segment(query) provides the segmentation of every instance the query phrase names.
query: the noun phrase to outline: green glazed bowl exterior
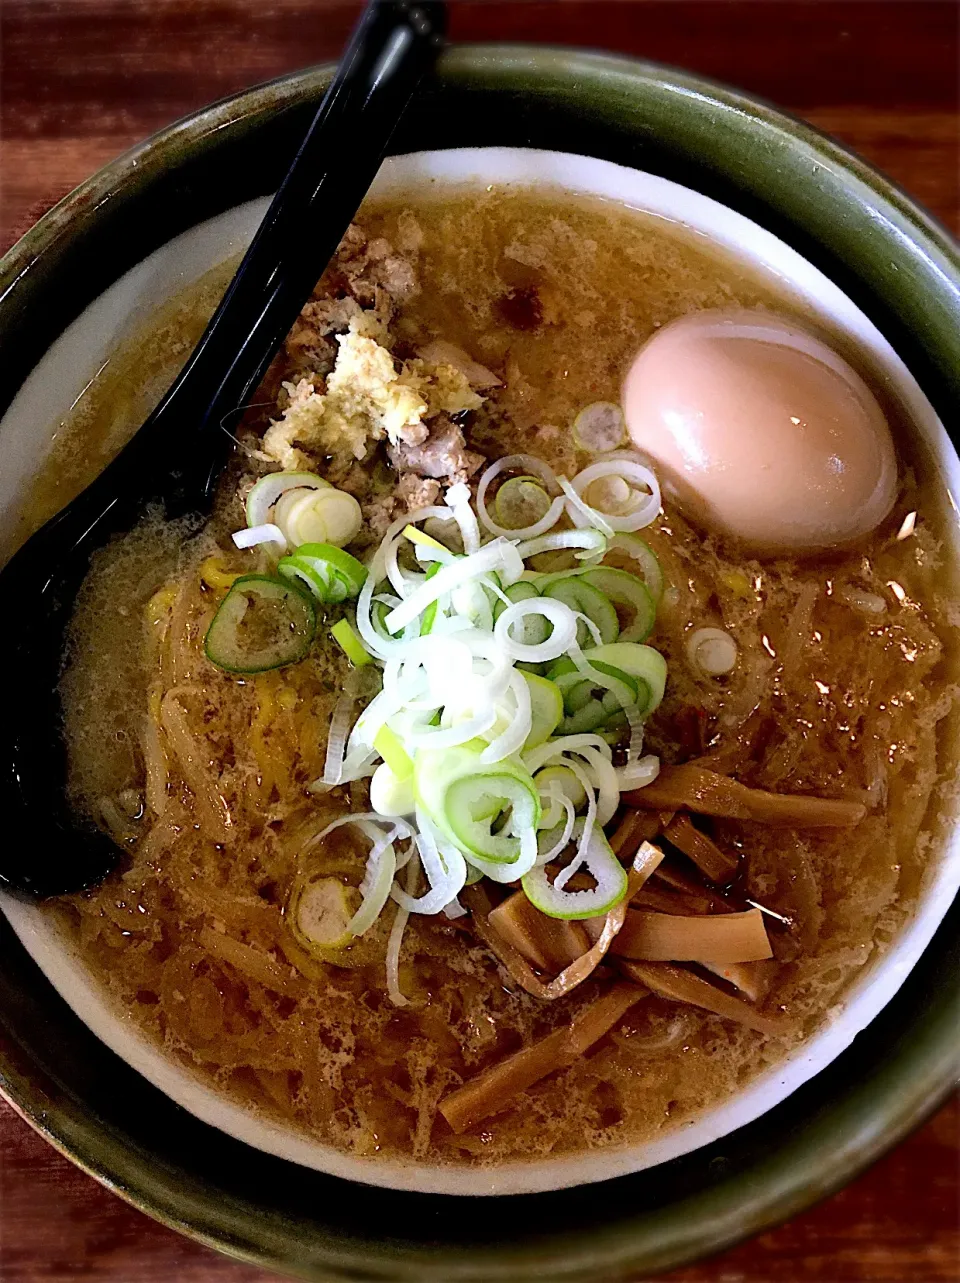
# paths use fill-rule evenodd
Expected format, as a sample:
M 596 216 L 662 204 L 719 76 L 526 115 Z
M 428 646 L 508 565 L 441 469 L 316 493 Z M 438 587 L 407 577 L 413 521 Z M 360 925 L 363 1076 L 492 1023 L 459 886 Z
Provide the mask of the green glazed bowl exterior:
M 226 1253 L 303 1279 L 479 1283 L 543 1279 L 598 1283 L 662 1271 L 715 1251 L 793 1215 L 842 1185 L 912 1129 L 942 1100 L 957 1078 L 960 1019 L 960 906 L 956 902 L 897 996 L 837 1060 L 775 1109 L 720 1141 L 649 1171 L 575 1189 L 489 1201 L 405 1193 L 350 1184 L 254 1151 L 187 1114 L 105 1048 L 75 1016 L 36 968 L 5 921 L 0 922 L 0 1089 L 21 1115 L 82 1168 L 153 1217 Z M 780 236 L 839 284 L 882 331 L 912 371 L 954 438 L 960 389 L 960 257 L 946 233 L 884 179 L 826 138 L 764 104 L 677 71 L 614 57 L 538 47 L 475 46 L 445 53 L 435 79 L 400 124 L 391 149 L 397 152 L 456 146 L 529 146 L 596 156 L 677 180 L 734 208 Z M 254 89 L 177 123 L 100 171 L 52 210 L 0 261 L 0 414 L 50 343 L 112 281 L 165 241 L 203 218 L 275 189 L 330 76 L 322 67 Z

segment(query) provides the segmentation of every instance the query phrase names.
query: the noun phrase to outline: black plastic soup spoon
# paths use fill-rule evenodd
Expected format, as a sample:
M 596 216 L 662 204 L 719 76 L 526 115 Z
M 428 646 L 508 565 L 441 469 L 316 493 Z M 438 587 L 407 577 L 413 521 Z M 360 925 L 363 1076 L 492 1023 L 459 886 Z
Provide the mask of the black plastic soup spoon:
M 72 810 L 67 794 L 67 754 L 61 731 L 60 676 L 73 604 L 93 552 L 113 534 L 131 528 L 148 503 L 161 501 L 171 516 L 207 511 L 231 442 L 220 427 L 236 422 L 334 252 L 377 172 L 397 122 L 443 43 L 445 5 L 411 0 L 372 0 L 365 10 L 300 149 L 208 327 L 173 385 L 127 446 L 82 494 L 28 540 L 0 572 L 0 597 L 9 604 L 0 638 L 0 668 L 8 677 L 0 721 L 0 811 L 6 822 L 0 853 L 0 887 L 35 898 L 66 894 L 98 883 L 117 865 L 123 853 L 111 838 L 85 822 Z

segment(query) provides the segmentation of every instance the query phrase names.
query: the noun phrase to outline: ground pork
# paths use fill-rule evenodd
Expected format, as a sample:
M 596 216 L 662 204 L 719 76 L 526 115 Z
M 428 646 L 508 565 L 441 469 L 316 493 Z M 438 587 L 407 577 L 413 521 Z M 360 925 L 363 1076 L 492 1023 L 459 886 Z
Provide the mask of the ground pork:
M 467 449 L 462 428 L 443 413 L 431 419 L 427 439 L 419 444 L 398 443 L 387 448 L 392 463 L 401 473 L 412 472 L 422 477 L 448 480 L 449 484 L 468 480 L 484 462 L 484 457 Z
M 377 301 L 377 289 L 383 290 L 394 303 L 402 303 L 415 295 L 419 288 L 414 268 L 408 259 L 396 253 L 389 241 L 381 237 L 367 241 L 361 231 L 359 239 L 348 232 L 338 251 L 338 264 L 349 284 L 351 292 L 356 299 L 367 306 L 374 306 Z M 360 231 L 354 227 L 350 231 Z
M 422 445 L 426 453 L 401 466 L 425 475 L 442 476 L 452 474 L 444 459 L 459 450 L 454 470 L 469 475 L 474 469 L 464 453 L 463 437 L 445 416 L 481 407 L 484 398 L 472 390 L 464 374 L 448 364 L 433 365 L 417 357 L 399 364 L 388 348 L 366 333 L 363 312 L 351 319 L 346 333 L 336 335 L 337 359 L 324 384 L 309 377 L 283 384 L 289 399 L 279 421 L 273 422 L 263 437 L 264 455 L 287 469 L 310 465 L 311 458 L 351 454 L 358 459 L 365 457 L 370 442 L 385 439 L 394 447 L 413 449 Z M 438 423 L 432 433 L 427 421 Z
M 381 540 L 390 524 L 402 512 L 412 513 L 419 509 L 437 504 L 440 500 L 441 486 L 437 480 L 420 477 L 413 473 L 404 473 L 398 480 L 392 494 L 381 494 L 360 501 L 366 527 L 375 542 Z
M 337 346 L 331 335 L 347 331 L 352 319 L 360 316 L 362 308 L 355 298 L 347 296 L 342 298 L 313 299 L 305 305 L 285 341 L 285 352 L 290 362 L 291 371 L 307 371 L 316 376 L 324 377 L 332 371 L 336 358 Z
M 399 476 L 397 503 L 410 510 L 432 504 L 439 496 L 441 485 L 467 480 L 481 465 L 484 457 L 467 449 L 462 428 L 450 417 L 482 408 L 484 397 L 475 389 L 497 386 L 499 378 L 460 349 L 439 340 L 418 355 L 401 359 L 389 326 L 398 305 L 419 291 L 413 263 L 421 236 L 412 216 L 402 224 L 402 242 L 408 256 L 398 254 L 384 237 L 369 239 L 356 223 L 347 230 L 336 256 L 290 332 L 283 351 L 288 377 L 283 380 L 279 403 L 281 417 L 268 425 L 257 457 L 287 469 L 312 468 L 323 458 L 327 475 L 355 479 L 354 467 L 367 468 L 375 442 L 384 441 Z M 395 505 L 380 503 L 364 514 L 371 528 L 385 527 Z M 363 502 L 365 486 L 350 487 Z
M 408 512 L 436 504 L 440 496 L 441 486 L 438 480 L 419 476 L 415 473 L 410 472 L 402 474 L 397 484 L 396 493 L 398 500 L 403 502 Z
M 396 500 L 394 495 L 379 495 L 361 503 L 361 508 L 365 524 L 375 542 L 379 542 L 383 537 L 395 515 L 396 507 Z
M 295 383 L 308 376 L 315 384 L 333 371 L 337 352 L 334 336 L 345 332 L 353 325 L 369 337 L 389 347 L 389 327 L 398 305 L 419 291 L 414 262 L 397 252 L 385 238 L 368 239 L 360 227 L 353 223 L 348 229 L 333 260 L 293 326 L 284 344 L 285 380 Z M 404 239 L 414 257 L 416 251 L 409 238 Z

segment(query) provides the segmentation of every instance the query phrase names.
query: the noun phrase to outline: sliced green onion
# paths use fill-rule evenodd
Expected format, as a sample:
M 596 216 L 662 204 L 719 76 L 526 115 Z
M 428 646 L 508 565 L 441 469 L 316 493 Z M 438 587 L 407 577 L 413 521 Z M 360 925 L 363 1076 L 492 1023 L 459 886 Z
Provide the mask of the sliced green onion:
M 392 640 L 386 630 L 385 619 L 391 608 L 390 602 L 380 600 L 370 602 L 370 617 L 374 632 L 383 640 L 388 641 Z M 401 600 L 398 598 L 391 598 L 391 602 Z
M 549 679 L 556 684 L 563 696 L 565 712 L 569 715 L 577 713 L 586 705 L 599 683 L 582 673 L 573 660 L 565 656 L 552 666 L 548 673 Z M 591 667 L 608 679 L 600 688 L 616 696 L 618 708 L 636 702 L 638 695 L 637 681 L 628 673 L 596 657 L 601 648 L 594 647 L 584 653 Z M 580 733 L 570 731 L 564 733 Z
M 551 626 L 548 620 L 541 615 L 529 615 L 521 621 L 515 638 L 521 645 L 535 646 L 544 643 L 551 634 Z M 535 584 L 528 580 L 521 580 L 505 589 L 505 595 L 512 604 L 538 597 L 541 593 Z M 493 607 L 493 620 L 496 621 L 508 606 L 508 602 L 499 599 Z
M 279 574 L 307 588 L 317 599 L 325 604 L 337 603 L 357 596 L 367 577 L 367 571 L 359 561 L 338 547 L 325 543 L 307 543 L 297 547 L 294 554 L 281 558 L 277 568 Z
M 615 856 L 599 826 L 594 826 L 578 869 L 584 870 L 594 878 L 596 885 L 591 890 L 571 891 L 559 889 L 548 880 L 545 867 L 535 867 L 522 878 L 523 889 L 531 903 L 542 912 L 554 918 L 569 920 L 592 918 L 607 913 L 625 897 L 628 885 L 627 874 Z M 578 820 L 574 826 L 573 837 L 578 840 L 584 833 L 584 820 Z
M 494 511 L 497 522 L 504 528 L 521 530 L 530 527 L 544 518 L 551 506 L 551 498 L 538 478 L 527 476 L 518 476 L 506 480 L 497 492 L 494 503 Z
M 276 522 L 293 547 L 314 541 L 341 547 L 354 539 L 362 526 L 362 514 L 358 501 L 346 492 L 327 486 L 323 488 L 303 492 L 289 491 L 277 502 L 274 512 Z
M 564 734 L 574 734 L 592 732 L 604 727 L 608 722 L 610 715 L 602 701 L 591 697 L 575 711 L 565 717 L 560 725 L 560 731 Z
M 503 771 L 499 775 L 462 777 L 451 784 L 445 795 L 446 819 L 457 846 L 466 849 L 472 856 L 495 862 L 513 864 L 520 857 L 521 835 L 516 832 L 506 835 L 492 831 L 496 820 L 506 812 L 511 812 L 511 826 L 514 830 L 521 825 L 529 832 L 535 830 L 539 822 L 540 804 L 531 783 Z M 495 817 L 489 816 L 490 804 L 496 804 Z
M 524 743 L 523 751 L 527 751 L 545 742 L 554 732 L 561 721 L 564 710 L 563 699 L 560 691 L 554 683 L 539 676 L 526 672 L 523 675 L 530 692 L 531 704 L 531 728 Z
M 663 572 L 658 559 L 648 544 L 638 535 L 627 532 L 616 532 L 609 542 L 608 553 L 623 553 L 638 563 L 642 577 L 656 606 L 663 596 L 664 584 Z
M 362 640 L 347 618 L 343 618 L 331 627 L 331 634 L 351 662 L 356 667 L 362 667 L 373 662 L 373 657 L 363 644 Z
M 496 622 L 494 635 L 502 653 L 512 660 L 536 663 L 558 659 L 576 642 L 578 619 L 568 605 L 555 600 L 538 597 L 514 603 L 504 610 Z M 513 635 L 512 631 L 517 624 L 525 631 L 530 618 L 543 618 L 552 628 L 544 641 L 531 645 L 526 644 Z
M 606 515 L 589 505 L 583 497 L 579 495 L 571 482 L 564 476 L 557 479 L 567 499 L 567 512 L 573 522 L 580 527 L 591 527 L 599 531 L 607 538 L 613 537 L 614 530 L 607 520 Z
M 552 791 L 562 793 L 576 810 L 586 802 L 586 792 L 581 782 L 569 767 L 560 765 L 545 766 L 532 777 L 542 797 Z M 544 816 L 541 821 L 546 824 L 548 816 Z
M 617 690 L 606 689 L 600 697 L 596 693 L 598 688 L 592 680 L 585 679 L 571 690 L 569 700 L 569 711 L 561 723 L 560 730 L 564 735 L 578 734 L 622 725 L 625 719 L 623 696 L 618 685 Z
M 661 494 L 656 475 L 643 464 L 622 452 L 594 462 L 575 476 L 571 484 L 586 509 L 568 503 L 568 512 L 576 526 L 599 525 L 621 532 L 633 532 L 653 522 L 661 509 Z M 620 477 L 630 485 L 636 495 L 631 506 L 626 512 L 602 512 L 583 501 L 584 492 L 595 482 L 607 477 Z
M 591 508 L 616 515 L 620 515 L 630 510 L 636 501 L 636 493 L 624 478 L 616 476 L 597 479 L 585 490 L 583 498 Z
M 280 553 L 285 552 L 288 546 L 286 537 L 279 527 L 273 523 L 266 523 L 253 527 L 249 527 L 233 532 L 231 537 L 233 542 L 238 549 L 248 549 L 259 545 L 276 544 Z
M 312 954 L 324 958 L 324 951 L 341 949 L 350 944 L 355 937 L 349 925 L 356 915 L 349 898 L 352 889 L 344 885 L 337 877 L 325 877 L 302 879 L 296 886 L 287 909 L 286 917 L 299 943 Z
M 567 798 L 574 809 L 582 806 L 587 799 L 587 791 L 568 766 L 544 766 L 534 777 L 534 783 L 541 793 L 545 793 L 549 788 L 558 789 Z
M 510 603 L 515 603 L 525 600 L 529 600 L 540 595 L 540 591 L 535 582 L 529 579 L 522 579 L 503 590 Z M 508 603 L 500 600 L 495 608 L 495 619 L 506 608 Z
M 583 573 L 582 581 L 599 590 L 616 607 L 626 607 L 631 614 L 630 622 L 619 630 L 619 640 L 626 642 L 644 642 L 654 627 L 656 610 L 651 592 L 637 576 L 614 568 L 601 566 Z M 604 638 L 604 642 L 618 640 L 612 637 Z
M 629 708 L 637 708 L 636 719 L 641 715 L 650 698 L 648 685 L 620 669 L 595 657 L 609 647 L 595 647 L 584 652 L 580 650 L 578 662 L 568 656 L 562 658 L 550 671 L 550 676 L 563 692 L 566 715 L 559 728 L 564 735 L 577 735 L 621 725 Z
M 205 654 L 210 661 L 225 671 L 247 673 L 266 671 L 299 661 L 305 657 L 313 640 L 316 628 L 316 614 L 311 600 L 295 586 L 281 579 L 263 575 L 247 575 L 237 579 L 221 604 L 208 629 L 205 639 Z
M 420 625 L 420 635 L 425 636 L 431 632 L 435 626 L 439 607 L 439 600 L 434 600 L 426 608 L 421 616 Z M 443 563 L 438 561 L 431 564 L 426 572 L 425 579 L 429 580 L 439 572 Z M 385 625 L 381 615 L 380 624 L 385 633 Z M 386 611 L 385 607 L 384 616 Z
M 608 665 L 626 675 L 638 683 L 637 707 L 641 716 L 648 717 L 662 701 L 665 688 L 667 669 L 666 662 L 659 652 L 650 647 L 631 642 L 618 642 L 597 647 L 585 652 L 585 657 L 591 665 L 602 671 L 601 664 Z
M 504 605 L 501 599 L 495 596 L 494 591 L 479 580 L 472 580 L 453 589 L 450 596 L 451 609 L 452 613 L 470 621 L 473 626 L 485 632 L 489 632 L 493 629 L 495 604 Z
M 374 737 L 373 744 L 376 751 L 390 767 L 396 777 L 401 780 L 412 777 L 414 770 L 414 761 L 403 746 L 397 734 L 388 725 L 383 725 Z
M 539 796 L 529 772 L 521 764 L 506 759 L 485 767 L 476 748 L 467 745 L 447 750 L 421 750 L 416 754 L 414 775 L 417 800 L 433 824 L 472 860 L 481 859 L 486 863 L 512 865 L 520 860 L 525 834 L 533 843 L 541 812 Z M 509 819 L 500 832 L 492 831 L 496 822 L 504 812 L 509 812 Z
M 329 832 L 344 825 L 355 825 L 371 843 L 360 888 L 345 885 L 340 876 L 351 871 L 349 864 L 337 859 L 322 858 L 321 867 L 303 871 L 295 884 L 286 911 L 287 920 L 300 943 L 315 957 L 341 967 L 365 965 L 372 960 L 371 950 L 360 945 L 357 940 L 374 926 L 389 896 L 396 868 L 394 838 L 412 835 L 413 829 L 402 819 L 394 819 L 386 831 L 375 813 L 358 813 L 342 817 L 326 827 L 310 843 L 321 842 Z M 358 891 L 361 905 L 351 912 Z
M 478 551 L 444 565 L 430 581 L 424 582 L 386 616 L 385 622 L 388 632 L 396 636 L 411 622 L 424 612 L 429 604 L 462 583 L 493 571 L 503 571 L 508 583 L 518 580 L 523 571 L 521 556 L 513 544 L 503 538 L 492 541 Z
M 373 811 L 387 817 L 412 815 L 416 807 L 412 773 L 400 779 L 385 760 L 376 768 L 370 782 L 370 801 Z
M 465 884 L 467 871 L 463 856 L 456 846 L 445 840 L 442 834 L 432 830 L 429 819 L 418 810 L 416 817 L 417 832 L 416 843 L 421 865 L 429 883 L 429 889 L 419 897 L 395 884 L 390 893 L 404 911 L 426 914 L 437 914 L 457 896 Z
M 410 542 L 441 551 L 445 554 L 450 555 L 450 549 L 427 533 L 409 523 L 404 529 L 402 533 Z
M 433 538 L 450 553 L 457 555 L 463 555 L 464 551 L 462 534 L 453 517 L 452 511 L 448 511 L 444 517 L 434 516 L 429 517 L 424 520 L 424 532 Z M 439 507 L 435 511 L 442 511 Z
M 355 937 L 361 937 L 373 927 L 388 900 L 396 869 L 396 856 L 392 841 L 387 841 L 387 836 L 365 821 L 359 821 L 373 844 L 367 860 L 364 876 L 359 889 L 363 900 L 349 924 L 349 929 Z
M 615 403 L 599 401 L 589 405 L 579 412 L 574 422 L 573 431 L 575 443 L 584 451 L 600 453 L 615 450 L 622 444 L 625 434 L 625 419 L 621 407 Z
M 533 538 L 543 535 L 552 528 L 561 517 L 565 504 L 564 497 L 556 493 L 559 487 L 553 470 L 541 460 L 533 456 L 520 454 L 503 457 L 486 469 L 479 479 L 476 497 L 476 504 L 479 521 L 491 534 L 521 538 Z M 542 485 L 547 494 L 555 494 L 543 516 L 529 526 L 509 528 L 496 522 L 490 515 L 486 506 L 486 493 L 493 480 L 509 469 L 523 469 L 522 477 Z
M 300 559 L 293 555 L 282 557 L 277 567 L 278 573 L 301 589 L 306 591 L 324 604 L 335 603 L 346 599 L 346 592 L 338 581 L 333 582 L 310 562 L 305 559 Z
M 425 531 L 412 524 L 408 524 L 401 533 L 414 545 L 417 559 L 421 564 L 426 563 L 434 565 L 448 563 L 458 555 L 443 543 Z
M 527 878 L 530 897 L 555 917 L 597 917 L 622 897 L 624 877 L 600 830 L 615 814 L 621 792 L 611 749 L 613 727 L 625 722 L 631 730 L 629 754 L 639 756 L 646 715 L 661 699 L 666 669 L 661 656 L 632 639 L 647 635 L 654 613 L 650 584 L 616 566 L 598 565 L 611 543 L 597 529 L 546 530 L 555 508 L 569 502 L 573 521 L 591 516 L 582 500 L 590 469 L 569 484 L 577 499 L 551 499 L 541 520 L 481 546 L 466 485 L 455 486 L 447 497 L 467 551 L 458 557 L 415 525 L 439 509 L 424 509 L 393 522 L 366 570 L 336 547 L 294 547 L 282 563 L 291 593 L 301 584 L 324 603 L 359 593 L 355 612 L 335 626 L 334 635 L 356 662 L 370 663 L 368 651 L 384 661 L 383 688 L 352 728 L 333 722 L 330 739 L 342 745 L 340 779 L 352 780 L 369 773 L 373 818 L 392 818 L 393 829 L 377 833 L 360 890 L 362 922 L 381 909 L 393 839 L 405 829 L 419 852 L 402 887 L 391 884 L 401 926 L 408 912 L 435 913 L 451 903 L 466 879 L 486 876 L 503 885 Z M 541 485 L 534 461 L 501 487 L 500 521 L 511 521 L 509 505 L 515 501 L 522 521 L 541 513 L 555 486 L 548 471 Z M 548 548 L 579 550 L 581 570 L 546 577 L 525 569 L 524 558 Z M 591 465 L 611 508 L 642 476 L 619 462 L 613 473 L 606 461 Z M 283 497 L 282 518 L 322 512 L 321 490 L 294 487 Z M 576 835 L 574 857 L 556 877 L 537 869 L 563 855 Z M 592 892 L 571 893 L 569 880 L 582 867 L 597 885 Z M 338 932 L 349 902 L 326 886 Z M 391 934 L 392 998 L 402 1002 L 396 979 L 398 931 Z M 400 569 L 396 552 L 405 546 L 410 567 L 415 549 L 419 574 Z M 628 555 L 648 580 L 652 554 L 644 562 L 633 548 Z M 652 511 L 656 480 L 638 500 Z M 419 898 L 416 879 L 421 866 L 430 886 Z M 353 951 L 336 934 L 337 955 Z M 538 643 L 520 633 L 535 629 Z
M 586 616 L 598 629 L 602 644 L 607 644 L 616 640 L 619 634 L 619 622 L 615 608 L 598 586 L 594 586 L 578 575 L 547 582 L 543 589 L 543 595 L 561 601 L 573 610 Z M 577 642 L 583 648 L 591 645 L 593 641 L 583 621 L 578 621 Z
M 690 663 L 698 673 L 713 677 L 725 675 L 735 667 L 738 656 L 737 643 L 729 633 L 721 629 L 711 627 L 697 629 L 685 640 L 685 650 Z
M 607 537 L 598 530 L 592 529 L 578 529 L 550 533 L 526 540 L 516 547 L 520 556 L 525 559 L 547 551 L 559 549 L 581 549 L 573 555 L 582 560 L 602 556 L 607 547 Z
M 316 474 L 309 472 L 275 472 L 261 478 L 252 487 L 247 497 L 245 511 L 248 526 L 253 527 L 259 526 L 267 522 L 270 509 L 288 491 L 299 489 L 307 489 L 316 490 L 330 488 L 329 484 Z
M 604 694 L 601 700 L 603 707 L 611 716 L 623 714 L 624 706 L 622 702 L 617 698 L 616 693 L 612 690 L 608 689 Z
M 592 699 L 595 688 L 592 683 L 577 670 L 577 681 L 567 689 L 564 699 L 564 710 L 569 715 L 579 711 Z

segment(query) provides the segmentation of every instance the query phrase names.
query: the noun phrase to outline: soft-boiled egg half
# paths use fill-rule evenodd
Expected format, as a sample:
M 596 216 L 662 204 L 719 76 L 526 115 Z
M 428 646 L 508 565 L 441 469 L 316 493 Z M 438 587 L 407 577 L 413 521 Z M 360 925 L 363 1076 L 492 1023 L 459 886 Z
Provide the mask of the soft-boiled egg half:
M 643 346 L 630 367 L 623 386 L 623 410 L 632 442 L 657 468 L 663 487 L 685 513 L 705 528 L 734 537 L 761 552 L 811 551 L 847 544 L 875 529 L 892 508 L 897 491 L 897 465 L 890 428 L 875 396 L 848 363 L 818 338 L 796 322 L 761 311 L 719 310 L 692 314 L 666 325 Z

